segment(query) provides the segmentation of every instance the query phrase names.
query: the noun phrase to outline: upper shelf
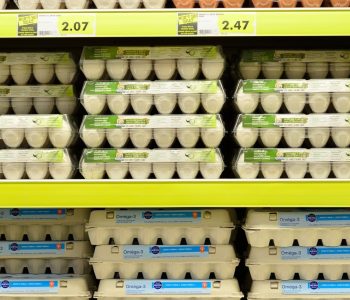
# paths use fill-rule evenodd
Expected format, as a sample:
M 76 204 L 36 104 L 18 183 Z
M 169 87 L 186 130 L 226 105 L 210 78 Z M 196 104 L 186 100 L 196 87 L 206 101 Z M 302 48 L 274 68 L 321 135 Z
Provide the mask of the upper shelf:
M 173 9 L 151 10 L 106 10 L 102 11 L 88 10 L 70 12 L 65 10 L 47 11 L 42 10 L 30 11 L 6 10 L 0 12 L 0 38 L 30 37 L 154 37 L 171 37 L 184 36 L 188 37 L 201 36 L 350 36 L 350 10 L 345 8 L 295 9 L 250 9 L 181 10 Z

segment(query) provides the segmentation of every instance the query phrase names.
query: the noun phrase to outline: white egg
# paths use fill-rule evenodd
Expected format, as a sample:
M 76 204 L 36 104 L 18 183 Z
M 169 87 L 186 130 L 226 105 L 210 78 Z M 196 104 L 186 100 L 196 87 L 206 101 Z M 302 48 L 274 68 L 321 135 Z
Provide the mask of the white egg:
M 140 7 L 141 4 L 141 0 L 119 0 L 119 3 L 122 9 L 135 9 L 139 7 Z
M 56 148 L 65 148 L 70 146 L 70 145 L 74 139 L 74 134 L 73 130 L 70 125 L 66 120 L 64 120 L 61 128 L 50 128 L 49 131 L 49 138 L 52 145 Z
M 219 179 L 224 169 L 223 163 L 221 162 L 211 163 L 207 163 L 201 162 L 200 165 L 200 172 L 204 179 Z
M 234 170 L 238 175 L 240 178 L 245 179 L 253 179 L 257 178 L 258 175 L 260 170 L 260 165 L 257 163 L 246 163 L 244 160 L 244 154 L 241 154 L 238 159 L 236 164 L 234 166 Z
M 106 167 L 106 171 L 108 178 L 116 180 L 123 179 L 126 177 L 129 171 L 129 167 L 128 163 L 107 163 L 105 169 Z
M 225 102 L 225 96 L 222 90 L 220 89 L 214 94 L 201 94 L 201 102 L 204 109 L 206 113 L 215 114 L 220 113 L 221 110 Z
M 239 64 L 239 68 L 241 75 L 243 78 L 244 79 L 257 79 L 259 76 L 261 72 L 261 64 L 258 62 L 240 62 Z
M 160 163 L 153 163 L 153 172 L 156 178 L 159 179 L 172 179 L 176 170 L 176 165 L 174 162 L 170 162 L 166 163 L 162 162 Z
M 114 59 L 110 60 L 107 60 L 106 66 L 107 72 L 110 78 L 114 80 L 120 80 L 124 79 L 129 69 L 129 65 L 128 60 L 118 59 Z
M 263 110 L 267 113 L 277 113 L 280 109 L 282 105 L 283 101 L 283 95 L 280 93 L 264 93 L 262 94 L 261 95 L 261 103 Z
M 26 97 L 19 97 L 15 98 L 11 98 L 11 106 L 15 114 L 28 114 L 31 110 L 33 105 L 33 101 L 32 98 Z
M 177 68 L 180 75 L 182 79 L 187 80 L 191 80 L 196 79 L 199 74 L 200 70 L 200 61 L 197 59 L 179 59 L 177 62 Z
M 327 143 L 329 139 L 330 135 L 330 129 L 328 128 L 309 128 L 308 131 L 308 136 L 309 140 L 313 147 L 317 148 L 321 148 L 325 146 Z
M 76 76 L 77 72 L 77 68 L 76 64 L 72 61 L 68 63 L 60 63 L 55 65 L 55 72 L 56 76 L 60 83 L 64 84 L 68 84 L 72 82 Z
M 194 148 L 198 141 L 200 136 L 200 132 L 199 128 L 179 128 L 181 129 L 177 129 L 177 137 L 182 147 L 187 148 Z
M 223 125 L 219 120 L 217 124 L 216 128 L 202 128 L 201 131 L 201 136 L 202 140 L 206 147 L 213 148 L 215 148 L 219 146 L 225 134 L 225 129 Z
M 124 147 L 127 142 L 129 138 L 129 130 L 127 129 L 107 129 L 106 132 L 106 137 L 109 144 L 110 145 L 113 147 L 118 148 Z
M 181 163 L 177 163 L 176 170 L 177 168 L 177 173 L 180 179 L 194 179 L 196 178 L 199 171 L 199 163 L 195 162 L 183 162 Z
M 312 177 L 312 178 L 319 179 L 326 179 L 329 177 L 331 170 L 331 164 L 327 162 L 310 162 L 309 165 L 309 171 Z
M 153 134 L 152 129 L 146 128 L 139 128 L 137 129 L 130 129 L 130 138 L 134 146 L 138 148 L 146 148 L 149 144 L 153 137 Z
M 145 8 L 150 9 L 160 9 L 165 7 L 166 1 L 167 0 L 143 0 L 143 4 Z
M 202 62 L 202 71 L 205 78 L 209 80 L 216 80 L 220 79 L 224 71 L 225 67 L 225 60 L 223 59 L 203 59 Z
M 257 128 L 244 128 L 242 124 L 241 122 L 237 127 L 235 131 L 235 138 L 240 147 L 246 148 L 253 147 L 257 141 L 259 134 L 259 129 Z
M 19 9 L 26 10 L 33 10 L 38 8 L 39 6 L 39 0 L 18 0 L 18 5 Z
M 61 8 L 61 6 L 62 0 L 40 0 L 41 6 L 42 4 L 43 9 L 57 9 Z
M 115 8 L 118 2 L 118 0 L 93 0 L 98 10 L 99 9 L 111 9 Z
M 10 70 L 11 75 L 13 79 L 17 85 L 26 85 L 31 77 L 32 73 L 32 66 L 28 64 L 17 64 L 15 65 L 11 65 Z
M 261 128 L 260 131 L 260 138 L 264 146 L 274 148 L 272 147 L 276 147 L 280 142 L 283 134 L 283 132 L 282 128 Z
M 74 167 L 72 163 L 70 162 L 65 162 L 63 163 L 50 163 L 49 166 L 49 170 L 50 174 L 53 179 L 58 180 L 70 179 L 72 176 L 74 172 Z
M 290 63 L 286 63 L 285 66 L 286 75 L 288 79 L 300 79 L 304 78 L 306 71 L 306 63 L 302 62 L 288 62 Z
M 173 78 L 175 74 L 176 70 L 176 61 L 173 59 L 166 59 L 162 60 L 156 60 L 154 66 L 154 70 L 156 75 L 159 80 L 169 80 Z
M 89 129 L 83 128 L 82 132 L 81 133 L 81 137 L 86 146 L 92 148 L 97 148 L 101 146 L 104 143 L 106 135 L 104 129 Z
M 305 139 L 306 135 L 306 129 L 304 128 L 296 128 L 290 127 L 292 128 L 284 128 L 283 132 L 284 136 L 284 138 L 288 146 L 292 148 L 297 148 L 301 147 Z
M 349 147 L 350 143 L 350 128 L 332 128 L 331 130 L 331 134 L 333 142 L 335 143 L 337 147 L 341 148 L 345 148 Z
M 41 114 L 49 114 L 53 112 L 55 105 L 55 99 L 51 97 L 36 97 L 33 102 L 36 113 Z
M 348 162 L 334 162 L 332 166 L 332 169 L 334 174 L 336 178 L 341 179 L 349 179 L 350 177 L 350 163 Z
M 308 166 L 309 165 L 305 162 L 286 162 L 285 165 L 285 170 L 288 177 L 288 178 L 293 179 L 300 179 L 304 178 L 307 172 Z
M 90 0 L 65 0 L 65 4 L 67 9 L 83 9 L 88 7 L 89 1 Z
M 151 74 L 153 67 L 153 65 L 152 60 L 144 59 L 134 59 L 136 60 L 131 60 L 130 64 L 130 68 L 132 75 L 135 80 L 145 80 L 149 78 Z
M 262 164 L 261 165 L 261 170 L 264 178 L 267 179 L 277 179 L 281 178 L 284 168 L 283 163 L 264 163 Z
M 332 103 L 336 111 L 340 113 L 346 113 L 350 112 L 350 93 L 333 93 L 332 96 Z
M 53 79 L 55 74 L 54 67 L 53 65 L 49 64 L 36 64 L 34 65 L 33 66 L 33 71 L 34 77 L 37 82 L 41 84 L 46 84 L 50 83 Z
M 260 95 L 258 94 L 243 93 L 241 90 L 237 93 L 236 98 L 236 104 L 239 110 L 239 112 L 244 113 L 252 113 L 257 109 L 259 102 Z
M 25 136 L 26 140 L 30 147 L 35 148 L 40 148 L 44 147 L 47 143 L 48 136 L 48 132 L 47 128 L 27 128 L 29 129 L 25 129 Z
M 84 95 L 83 98 L 83 105 L 88 114 L 96 114 L 96 115 L 100 114 L 104 112 L 106 107 L 106 103 L 107 99 L 106 100 L 106 95 Z
M 309 95 L 309 105 L 311 109 L 314 113 L 324 113 L 327 111 L 330 104 L 330 94 L 328 93 L 313 93 Z
M 47 178 L 48 174 L 48 164 L 46 163 L 41 162 L 39 163 L 27 163 L 26 166 L 26 173 L 29 179 L 34 180 L 41 180 Z
M 0 84 L 1 84 L 5 83 L 8 79 L 10 75 L 10 67 L 11 66 L 7 65 L 0 64 Z
M 3 163 L 2 166 L 3 174 L 6 179 L 11 180 L 18 180 L 23 178 L 25 170 L 25 164 L 23 163 L 9 162 L 11 163 Z
M 104 163 L 87 163 L 83 162 L 81 165 L 80 170 L 81 173 L 84 178 L 90 180 L 94 180 L 103 179 L 105 171 L 105 168 Z
M 75 97 L 59 97 L 55 99 L 55 103 L 56 107 L 60 114 L 66 114 L 70 115 L 74 113 L 76 109 L 77 105 L 77 101 Z
M 0 100 L 0 115 L 6 114 L 8 111 L 10 107 L 10 98 L 5 97 L 1 97 Z
M 283 64 L 279 62 L 266 62 L 262 64 L 262 70 L 265 78 L 268 79 L 277 79 L 281 78 L 282 75 L 284 70 Z
M 200 94 L 179 94 L 178 97 L 178 102 L 180 109 L 183 113 L 190 114 L 196 113 L 199 108 L 201 100 L 200 98 Z
M 307 64 L 307 71 L 311 79 L 323 79 L 327 77 L 329 69 L 328 63 L 326 62 L 311 62 Z
M 131 105 L 133 109 L 136 114 L 147 114 L 151 109 L 153 105 L 153 95 L 145 94 L 133 94 L 135 95 L 131 95 L 130 99 Z
M 350 63 L 340 62 L 336 63 L 330 63 L 330 71 L 333 78 L 349 78 L 350 72 Z
M 13 148 L 17 148 L 23 143 L 24 137 L 24 129 L 23 129 L 17 128 L 19 129 L 2 129 L 0 133 L 1 133 L 1 138 L 7 147 Z
M 130 104 L 130 97 L 129 95 L 117 94 L 115 95 L 107 95 L 107 104 L 110 111 L 114 114 L 121 114 L 125 113 L 128 109 Z
M 105 71 L 105 62 L 106 61 L 97 59 L 95 60 L 84 60 L 82 64 L 82 70 L 85 76 L 88 80 L 97 80 L 101 79 Z
M 142 162 L 139 163 L 135 162 L 129 164 L 129 171 L 133 179 L 148 179 L 152 171 L 152 163 Z
M 171 114 L 174 110 L 176 106 L 177 102 L 177 95 L 175 94 L 157 94 L 155 95 L 154 96 L 154 103 L 157 110 L 160 114 Z
M 284 96 L 284 103 L 289 113 L 301 113 L 304 109 L 306 102 L 306 94 L 302 93 L 285 93 Z
M 154 130 L 154 138 L 156 143 L 158 147 L 163 148 L 170 148 L 174 142 L 176 137 L 176 129 L 172 128 L 167 128 L 165 129 L 159 128 L 155 129 Z

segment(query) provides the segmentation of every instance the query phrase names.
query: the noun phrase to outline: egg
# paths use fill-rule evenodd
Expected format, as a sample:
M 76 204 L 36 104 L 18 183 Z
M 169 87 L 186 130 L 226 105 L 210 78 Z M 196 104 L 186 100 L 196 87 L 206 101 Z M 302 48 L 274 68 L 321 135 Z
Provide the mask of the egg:
M 25 170 L 25 164 L 23 163 L 14 162 L 11 162 L 7 163 L 3 163 L 2 165 L 2 169 L 4 177 L 9 180 L 18 180 L 23 178 Z
M 235 131 L 235 138 L 240 146 L 244 148 L 249 148 L 254 146 L 257 141 L 259 134 L 259 129 L 255 128 L 244 128 L 241 122 L 237 127 Z
M 72 142 L 74 139 L 74 133 L 72 128 L 68 121 L 64 120 L 61 128 L 49 128 L 49 138 L 52 145 L 56 148 L 64 148 L 69 147 Z
M 127 175 L 129 171 L 129 167 L 128 163 L 123 163 L 117 162 L 119 163 L 107 163 L 105 169 L 106 167 L 106 172 L 109 179 L 120 180 L 120 179 L 124 179 Z
M 207 113 L 214 114 L 220 113 L 221 110 L 225 102 L 225 96 L 222 90 L 220 89 L 214 94 L 201 94 L 201 100 L 202 106 Z
M 350 163 L 348 162 L 334 162 L 332 166 L 332 170 L 337 179 L 349 179 L 350 177 Z
M 92 148 L 96 148 L 100 147 L 104 143 L 106 135 L 104 129 L 89 129 L 83 128 L 81 133 L 81 137 L 86 146 Z
M 198 141 L 200 136 L 200 132 L 199 128 L 180 128 L 178 129 L 177 130 L 177 137 L 182 147 L 187 148 L 194 148 Z
M 10 107 L 10 98 L 6 97 L 0 97 L 0 115 L 6 114 L 8 111 Z
M 139 162 L 129 163 L 129 171 L 133 179 L 140 179 L 138 180 L 146 179 L 149 177 L 152 171 L 152 165 L 151 163 L 143 162 L 137 163 Z
M 82 162 L 81 165 L 80 169 L 82 176 L 86 179 L 90 180 L 94 180 L 103 179 L 105 172 L 105 168 L 104 163 L 88 163 Z
M 86 93 L 83 97 L 83 105 L 88 114 L 97 115 L 102 113 L 105 111 L 107 98 L 106 95 L 86 95 Z
M 154 69 L 156 76 L 159 80 L 169 80 L 173 78 L 175 74 L 176 70 L 176 60 L 172 59 L 165 59 L 161 60 L 156 60 L 154 65 Z
M 306 135 L 306 129 L 304 128 L 296 128 L 290 127 L 292 128 L 284 128 L 283 132 L 284 134 L 284 138 L 288 146 L 292 148 L 297 148 L 301 147 L 305 139 Z
M 77 102 L 75 97 L 59 97 L 55 99 L 55 104 L 59 113 L 62 114 L 66 114 L 70 115 L 74 113 L 76 109 L 77 105 Z
M 288 79 L 300 79 L 304 78 L 306 71 L 306 63 L 302 62 L 289 62 L 285 64 L 285 69 L 286 75 Z
M 241 8 L 243 6 L 244 2 L 244 0 L 223 0 L 223 4 L 225 8 Z
M 332 96 L 332 103 L 335 110 L 339 113 L 346 113 L 350 112 L 350 93 L 333 93 Z
M 53 112 L 55 105 L 55 99 L 51 97 L 36 97 L 33 102 L 36 113 L 41 114 L 49 114 Z
M 221 142 L 225 135 L 225 129 L 223 125 L 219 120 L 217 124 L 216 128 L 202 128 L 201 131 L 201 136 L 202 140 L 206 147 L 213 148 L 215 148 L 219 146 Z
M 323 2 L 323 0 L 302 0 L 301 2 L 303 7 L 321 7 L 321 6 Z
M 63 163 L 50 163 L 49 166 L 49 172 L 52 178 L 56 180 L 61 180 L 70 179 L 72 176 L 74 172 L 74 167 L 72 163 L 70 162 L 65 162 Z
M 309 95 L 309 105 L 311 109 L 314 113 L 324 113 L 327 111 L 330 104 L 330 94 L 328 93 L 313 93 Z
M 8 65 L 0 64 L 0 84 L 1 84 L 5 83 L 8 79 L 10 75 L 10 66 Z
M 225 67 L 225 60 L 223 59 L 203 59 L 202 62 L 202 71 L 205 78 L 209 80 L 216 80 L 220 79 L 224 71 Z
M 340 62 L 336 63 L 336 62 L 334 63 L 330 63 L 330 71 L 333 78 L 349 78 L 350 74 L 350 63 Z
M 15 129 L 9 128 L 11 129 L 2 129 L 0 133 L 1 133 L 1 138 L 7 147 L 12 148 L 17 148 L 23 143 L 24 137 L 24 129 L 20 129 L 20 128 Z
M 176 137 L 176 129 L 172 128 L 158 128 L 154 129 L 154 138 L 158 147 L 163 148 L 170 148 L 174 142 Z
M 38 8 L 39 6 L 39 0 L 18 0 L 18 5 L 19 9 L 24 10 L 34 10 Z
M 111 9 L 115 8 L 118 2 L 118 0 L 93 0 L 95 5 L 96 5 L 97 9 Z
M 300 113 L 304 110 L 306 102 L 306 94 L 302 93 L 285 93 L 284 96 L 284 104 L 286 107 L 289 113 L 296 113 L 294 114 Z
M 136 114 L 147 114 L 151 109 L 153 105 L 153 95 L 145 94 L 133 94 L 135 95 L 131 95 L 130 99 L 131 105 L 133 109 Z
M 265 78 L 268 79 L 277 79 L 281 78 L 282 75 L 284 70 L 283 64 L 279 62 L 266 62 L 262 64 L 262 70 Z
M 11 98 L 11 106 L 15 114 L 28 114 L 31 110 L 33 105 L 33 101 L 32 98 L 26 97 L 19 97 L 15 98 Z
M 273 5 L 274 1 L 272 0 L 252 0 L 253 6 L 256 8 L 271 8 Z
M 130 138 L 134 146 L 138 148 L 146 148 L 149 144 L 153 137 L 153 134 L 152 129 L 146 128 L 139 128 L 137 129 L 130 129 Z
M 150 9 L 160 9 L 165 7 L 166 1 L 167 0 L 143 0 L 143 4 L 145 8 Z
M 278 179 L 282 176 L 284 169 L 283 163 L 263 163 L 262 165 L 261 163 L 261 168 L 262 174 L 265 179 Z
M 244 93 L 240 89 L 236 96 L 236 104 L 238 108 L 239 112 L 244 113 L 252 113 L 257 109 L 259 102 L 260 94 Z
M 348 148 L 350 144 L 350 128 L 332 128 L 331 130 L 331 134 L 333 142 L 335 143 L 337 147 L 342 148 Z
M 25 169 L 26 169 L 26 173 L 30 180 L 41 180 L 47 178 L 48 174 L 48 164 L 43 162 L 39 162 L 41 163 L 27 163 Z
M 327 143 L 329 139 L 330 135 L 330 129 L 328 128 L 309 128 L 308 131 L 308 136 L 309 140 L 313 147 L 317 148 L 321 148 L 325 146 Z
M 130 97 L 129 95 L 117 94 L 115 95 L 107 95 L 107 104 L 110 111 L 114 114 L 121 114 L 125 113 L 128 109 L 130 104 Z
M 154 103 L 157 110 L 160 114 L 171 114 L 174 110 L 176 106 L 177 102 L 177 95 L 175 94 L 157 94 L 155 95 L 154 96 Z
M 180 163 L 179 161 L 176 166 L 177 173 L 180 179 L 194 179 L 196 178 L 199 171 L 199 163 L 195 162 L 184 162 Z
M 200 168 L 200 172 L 203 178 L 206 179 L 219 179 L 224 169 L 224 166 L 222 162 L 208 163 L 201 162 L 199 168 Z
M 310 162 L 309 165 L 309 171 L 313 179 L 326 179 L 329 177 L 331 170 L 331 164 L 327 162 Z
M 260 131 L 260 138 L 264 146 L 267 147 L 273 148 L 277 146 L 280 142 L 282 137 L 283 132 L 282 128 L 261 128 Z
M 261 94 L 261 104 L 264 111 L 264 112 L 269 113 L 277 113 L 280 109 L 282 105 L 283 101 L 283 95 L 280 93 L 265 93 Z
M 65 4 L 67 9 L 82 9 L 87 8 L 89 4 L 89 0 L 65 0 Z
M 307 64 L 307 71 L 311 79 L 323 79 L 327 77 L 328 73 L 328 63 L 326 62 L 311 62 Z
M 136 60 L 131 60 L 130 64 L 130 68 L 132 75 L 135 80 L 145 80 L 149 78 L 151 74 L 153 67 L 153 65 L 152 60 L 144 59 L 134 59 Z
M 261 64 L 258 62 L 245 62 L 241 61 L 239 64 L 239 70 L 241 75 L 243 79 L 257 79 L 259 76 L 261 72 Z
M 127 129 L 107 129 L 106 132 L 106 137 L 108 142 L 112 147 L 119 148 L 124 147 L 127 142 L 129 138 L 129 130 Z
M 186 114 L 191 114 L 196 113 L 199 108 L 201 102 L 200 95 L 201 94 L 197 94 L 187 93 L 185 94 L 179 94 L 178 97 L 178 103 L 181 111 Z
M 176 165 L 174 162 L 170 162 L 164 163 L 166 162 L 161 162 L 159 163 L 153 163 L 153 172 L 156 178 L 159 179 L 172 179 L 175 173 L 176 169 Z
M 26 85 L 31 77 L 32 71 L 32 66 L 28 64 L 17 64 L 15 65 L 11 65 L 10 70 L 11 75 L 13 79 L 17 85 Z
M 242 153 L 239 157 L 235 165 L 234 166 L 234 170 L 238 175 L 240 178 L 245 179 L 253 179 L 257 178 L 258 175 L 260 170 L 260 165 L 257 163 L 246 163 L 244 160 L 244 154 Z
M 56 76 L 60 83 L 64 84 L 68 84 L 73 82 L 73 81 L 76 76 L 77 72 L 77 68 L 76 64 L 72 61 L 68 63 L 59 63 L 55 65 L 55 72 Z
M 97 59 L 95 60 L 84 60 L 82 64 L 82 70 L 85 76 L 88 80 L 97 80 L 101 79 L 105 71 L 105 61 L 103 60 Z
M 141 4 L 141 0 L 119 0 L 119 3 L 122 9 L 137 9 Z
M 195 0 L 173 0 L 173 4 L 174 4 L 176 8 L 193 8 L 195 5 Z
M 307 172 L 308 168 L 308 164 L 305 162 L 294 162 L 290 161 L 292 162 L 286 162 L 285 165 L 285 170 L 287 175 L 289 179 L 303 179 L 305 176 Z
M 30 147 L 35 148 L 40 148 L 44 147 L 47 143 L 48 136 L 48 132 L 47 128 L 29 128 L 25 129 L 25 136 L 26 140 Z
M 33 66 L 33 74 L 36 81 L 41 84 L 46 84 L 50 83 L 53 79 L 55 74 L 54 66 L 51 64 L 36 64 L 34 65 Z
M 196 79 L 199 74 L 200 70 L 200 61 L 197 59 L 179 59 L 177 62 L 177 68 L 180 75 L 182 79 L 187 80 L 192 80 Z
M 107 72 L 110 78 L 114 80 L 121 80 L 125 78 L 129 70 L 129 65 L 128 60 L 118 59 L 112 59 L 107 61 L 106 66 Z

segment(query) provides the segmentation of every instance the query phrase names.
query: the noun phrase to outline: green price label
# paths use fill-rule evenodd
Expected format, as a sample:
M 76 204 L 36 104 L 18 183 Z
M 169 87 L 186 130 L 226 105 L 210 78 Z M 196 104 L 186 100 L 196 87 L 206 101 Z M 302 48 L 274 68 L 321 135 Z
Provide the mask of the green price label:
M 218 16 L 218 26 L 220 34 L 225 35 L 241 35 L 239 34 L 248 35 L 254 35 L 256 31 L 256 15 L 253 13 L 223 13 Z
M 96 26 L 96 14 L 64 14 L 58 17 L 58 29 L 61 36 L 79 35 L 80 36 L 95 36 Z

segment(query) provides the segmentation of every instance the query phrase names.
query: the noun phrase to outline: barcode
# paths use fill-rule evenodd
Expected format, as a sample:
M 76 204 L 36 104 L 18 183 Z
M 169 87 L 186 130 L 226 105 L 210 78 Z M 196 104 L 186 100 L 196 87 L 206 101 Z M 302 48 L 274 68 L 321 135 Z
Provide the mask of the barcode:
M 200 29 L 199 32 L 200 35 L 204 35 L 213 34 L 213 31 L 210 29 Z
M 57 34 L 55 32 L 51 31 L 38 31 L 38 35 L 41 36 L 51 36 Z

